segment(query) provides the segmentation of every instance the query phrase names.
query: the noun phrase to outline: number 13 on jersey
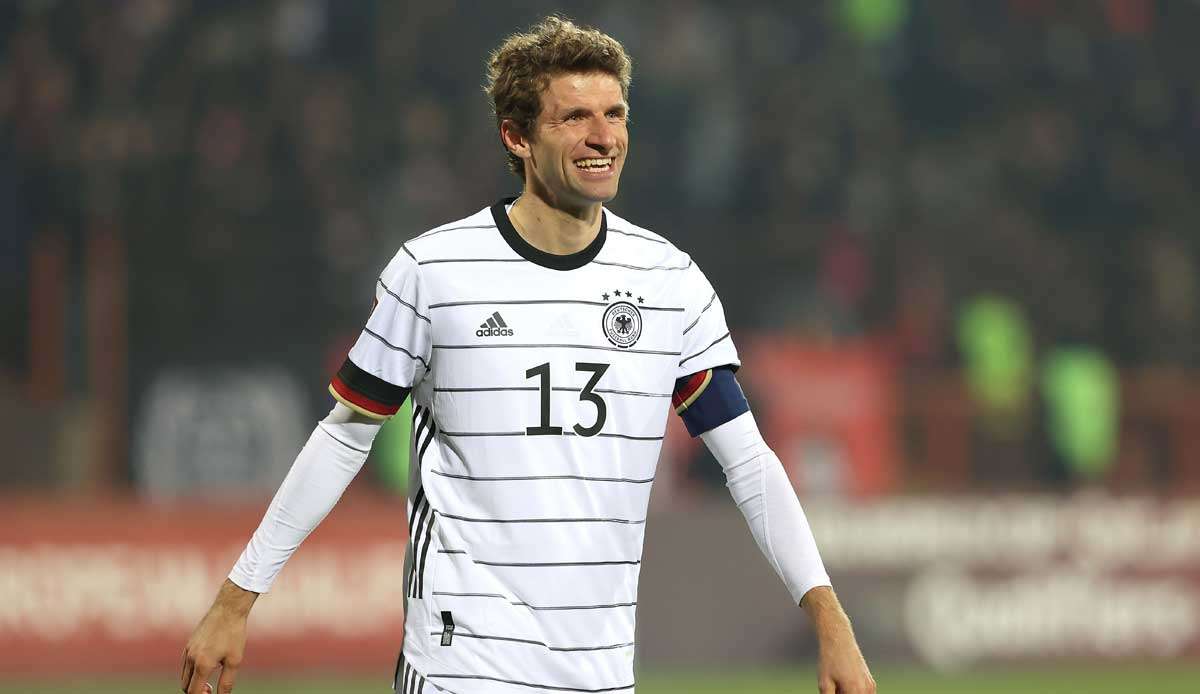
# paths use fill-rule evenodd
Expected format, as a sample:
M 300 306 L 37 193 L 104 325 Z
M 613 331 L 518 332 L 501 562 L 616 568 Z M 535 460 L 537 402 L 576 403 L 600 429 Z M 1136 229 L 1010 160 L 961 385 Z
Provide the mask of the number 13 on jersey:
M 594 404 L 597 414 L 594 424 L 585 427 L 578 423 L 573 425 L 574 432 L 579 436 L 592 437 L 600 433 L 606 420 L 607 410 L 605 401 L 593 390 L 611 364 L 579 362 L 574 365 L 577 372 L 588 372 L 592 375 L 579 394 L 579 399 Z M 562 427 L 550 425 L 551 380 L 549 363 L 544 363 L 526 370 L 526 378 L 540 377 L 540 425 L 526 427 L 526 435 L 563 435 Z

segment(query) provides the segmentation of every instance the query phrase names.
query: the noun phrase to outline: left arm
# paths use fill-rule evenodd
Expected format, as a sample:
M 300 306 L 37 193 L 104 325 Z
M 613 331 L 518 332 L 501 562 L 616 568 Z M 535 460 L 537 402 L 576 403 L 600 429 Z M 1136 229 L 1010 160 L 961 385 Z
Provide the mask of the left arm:
M 678 286 L 685 310 L 682 316 L 682 347 L 672 402 L 692 436 L 700 436 L 723 467 L 731 494 L 747 521 L 759 547 L 791 593 L 795 604 L 801 604 L 812 618 L 820 644 L 819 681 L 821 694 L 875 694 L 875 685 L 843 611 L 838 604 L 801 505 L 777 457 L 764 442 L 734 375 L 740 363 L 719 297 L 698 266 L 690 261 Z
M 762 553 L 786 585 L 793 598 L 808 614 L 816 631 L 820 649 L 818 681 L 821 694 L 875 694 L 875 683 L 859 648 L 848 618 L 834 593 L 805 514 L 779 459 L 764 441 L 730 368 L 712 369 L 702 378 L 679 379 L 676 394 L 676 406 L 691 433 L 699 435 L 722 466 L 732 498 L 745 518 Z M 689 393 L 702 383 L 702 389 Z
M 831 585 L 805 514 L 780 461 L 763 440 L 752 414 L 748 411 L 727 422 L 701 434 L 701 438 L 720 463 L 727 479 L 726 484 L 735 503 L 744 516 L 761 551 L 791 593 L 794 604 L 800 604 L 807 593 L 815 587 Z
M 823 694 L 840 692 L 870 694 L 876 693 L 876 684 L 858 646 L 849 620 L 831 587 L 819 586 L 811 590 L 801 603 L 811 620 L 817 633 L 820 646 L 818 674 L 819 691 Z

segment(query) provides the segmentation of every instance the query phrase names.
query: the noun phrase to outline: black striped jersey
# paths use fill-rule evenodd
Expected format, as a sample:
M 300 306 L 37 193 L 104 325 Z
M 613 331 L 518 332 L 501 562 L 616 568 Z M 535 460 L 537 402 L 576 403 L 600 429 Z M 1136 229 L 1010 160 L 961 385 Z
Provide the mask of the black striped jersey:
M 405 243 L 378 279 L 375 309 L 330 389 L 343 404 L 377 418 L 395 413 L 410 390 L 414 401 L 408 556 L 406 563 L 406 629 L 398 687 L 402 691 L 436 688 L 461 694 L 542 691 L 606 692 L 633 690 L 635 611 L 648 501 L 676 379 L 714 367 L 739 363 L 719 298 L 698 266 L 672 243 L 605 210 L 597 237 L 585 250 L 566 256 L 547 254 L 525 242 L 510 223 L 507 200 L 464 219 L 434 229 Z

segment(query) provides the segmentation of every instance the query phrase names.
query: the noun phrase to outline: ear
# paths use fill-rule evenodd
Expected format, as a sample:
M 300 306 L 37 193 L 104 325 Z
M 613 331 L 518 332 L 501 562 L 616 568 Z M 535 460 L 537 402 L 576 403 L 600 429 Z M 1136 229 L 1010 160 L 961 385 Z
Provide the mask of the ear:
M 513 119 L 504 119 L 500 125 L 500 134 L 502 141 L 506 148 L 518 157 L 524 160 L 530 159 L 532 154 L 528 136 L 522 130 Z

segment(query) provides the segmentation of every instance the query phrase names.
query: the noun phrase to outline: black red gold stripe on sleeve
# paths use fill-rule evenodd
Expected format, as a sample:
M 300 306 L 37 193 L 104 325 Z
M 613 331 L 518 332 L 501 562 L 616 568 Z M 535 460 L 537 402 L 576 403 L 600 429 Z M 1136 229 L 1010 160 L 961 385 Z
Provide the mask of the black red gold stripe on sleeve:
M 329 385 L 329 391 L 340 402 L 363 415 L 378 419 L 385 419 L 395 414 L 409 394 L 409 388 L 391 384 L 361 369 L 347 358 Z
M 672 398 L 672 404 L 677 414 L 681 414 L 685 410 L 702 394 L 712 380 L 712 369 L 707 369 L 676 381 L 676 386 Z

